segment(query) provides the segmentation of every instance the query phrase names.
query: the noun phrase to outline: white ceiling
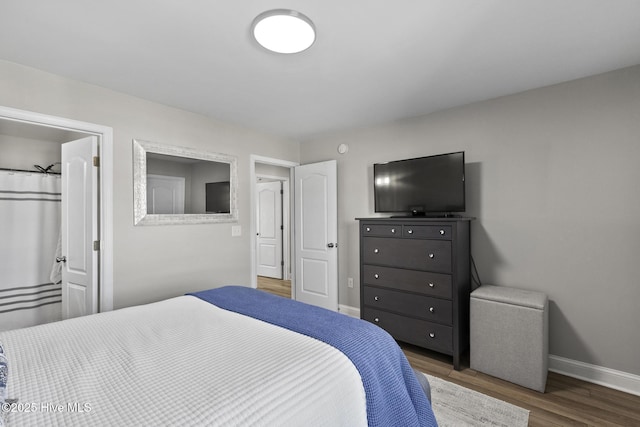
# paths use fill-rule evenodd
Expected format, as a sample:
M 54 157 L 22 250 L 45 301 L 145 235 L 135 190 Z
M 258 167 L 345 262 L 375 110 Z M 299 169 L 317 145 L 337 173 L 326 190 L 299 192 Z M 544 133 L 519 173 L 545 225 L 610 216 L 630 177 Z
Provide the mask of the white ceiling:
M 32 123 L 16 121 L 7 119 L 0 119 L 0 136 L 10 136 L 14 138 L 22 138 L 36 140 L 42 142 L 50 142 L 60 144 L 85 137 L 88 135 L 85 133 L 76 132 L 45 126 L 33 125 Z
M 328 132 L 426 114 L 430 112 L 635 65 L 640 63 L 640 1 L 636 0 L 286 0 L 192 0 L 188 1 L 126 0 L 0 0 L 0 58 L 263 131 L 302 140 Z M 250 24 L 259 13 L 276 8 L 294 8 L 313 20 L 317 29 L 317 41 L 308 51 L 290 56 L 266 52 L 250 36 Z

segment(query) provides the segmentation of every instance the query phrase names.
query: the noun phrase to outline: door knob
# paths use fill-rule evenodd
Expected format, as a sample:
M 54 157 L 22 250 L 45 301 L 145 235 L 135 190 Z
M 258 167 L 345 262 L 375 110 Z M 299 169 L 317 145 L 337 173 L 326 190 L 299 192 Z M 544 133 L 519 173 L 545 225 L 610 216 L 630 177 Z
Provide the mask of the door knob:
M 67 259 L 66 260 L 66 256 L 61 256 L 63 257 L 56 257 L 56 262 L 58 263 L 63 262 L 61 263 L 66 263 Z
M 328 243 L 327 246 L 329 248 L 333 248 L 335 246 L 334 243 Z

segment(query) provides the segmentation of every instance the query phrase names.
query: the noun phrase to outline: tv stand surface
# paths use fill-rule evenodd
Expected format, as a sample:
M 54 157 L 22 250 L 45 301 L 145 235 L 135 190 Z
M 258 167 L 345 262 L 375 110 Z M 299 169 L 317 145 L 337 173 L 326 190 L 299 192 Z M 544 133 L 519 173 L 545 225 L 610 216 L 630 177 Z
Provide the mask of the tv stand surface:
M 430 215 L 393 215 L 387 218 L 390 219 L 394 219 L 431 220 L 448 220 L 446 219 L 455 220 L 473 220 L 476 218 L 455 214 L 432 214 L 434 215 L 428 214 Z M 363 218 L 355 218 L 359 220 Z

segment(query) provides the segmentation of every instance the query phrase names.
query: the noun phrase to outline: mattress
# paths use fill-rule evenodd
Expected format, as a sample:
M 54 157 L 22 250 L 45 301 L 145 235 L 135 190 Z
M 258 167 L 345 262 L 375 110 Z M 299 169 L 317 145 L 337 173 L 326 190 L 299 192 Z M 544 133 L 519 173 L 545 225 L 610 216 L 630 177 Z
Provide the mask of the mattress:
M 7 426 L 161 425 L 326 426 L 367 426 L 366 399 L 362 379 L 352 362 L 339 350 L 316 339 L 246 316 L 219 308 L 193 296 L 183 296 L 164 301 L 0 334 L 9 365 L 7 392 L 8 399 L 18 399 L 4 416 Z
M 405 426 L 430 427 L 437 424 L 425 389 L 417 379 L 417 375 L 399 346 L 387 332 L 371 323 L 318 307 L 241 286 L 225 286 L 218 288 L 197 292 L 193 295 L 219 307 L 273 324 L 319 340 L 338 349 L 350 359 L 358 371 L 363 383 L 367 405 L 367 422 L 370 427 Z

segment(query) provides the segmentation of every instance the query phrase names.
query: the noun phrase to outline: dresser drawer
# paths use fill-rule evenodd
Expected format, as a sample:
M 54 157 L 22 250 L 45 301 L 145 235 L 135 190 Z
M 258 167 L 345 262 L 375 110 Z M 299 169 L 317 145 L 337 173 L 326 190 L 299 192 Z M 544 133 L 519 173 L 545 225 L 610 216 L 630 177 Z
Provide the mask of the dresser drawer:
M 452 226 L 424 225 L 405 225 L 403 228 L 403 237 L 408 238 L 420 238 L 435 239 L 452 240 Z
M 444 273 L 452 273 L 451 250 L 451 241 L 441 240 L 422 240 L 367 237 L 363 238 L 362 259 L 365 264 L 370 264 Z
M 364 285 L 371 285 L 392 288 L 397 290 L 414 292 L 436 297 L 452 299 L 452 278 L 451 274 L 434 273 L 422 271 L 402 269 L 370 265 L 364 265 L 362 281 Z
M 402 236 L 402 225 L 396 225 L 374 224 L 362 224 L 362 235 L 367 236 L 399 237 Z
M 391 311 L 409 316 L 447 325 L 452 325 L 452 301 L 396 291 L 368 286 L 363 286 L 363 303 L 369 307 Z
M 417 319 L 407 317 L 388 312 L 367 307 L 363 307 L 361 313 L 361 318 L 379 326 L 384 329 L 397 340 L 406 342 L 451 355 L 453 352 L 453 342 L 452 327 Z

